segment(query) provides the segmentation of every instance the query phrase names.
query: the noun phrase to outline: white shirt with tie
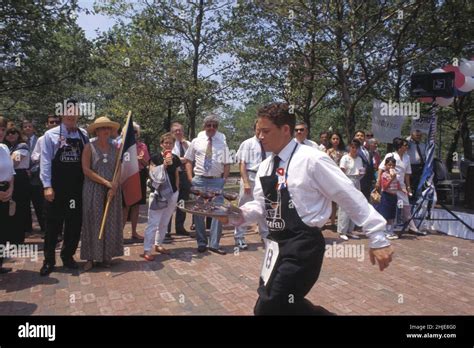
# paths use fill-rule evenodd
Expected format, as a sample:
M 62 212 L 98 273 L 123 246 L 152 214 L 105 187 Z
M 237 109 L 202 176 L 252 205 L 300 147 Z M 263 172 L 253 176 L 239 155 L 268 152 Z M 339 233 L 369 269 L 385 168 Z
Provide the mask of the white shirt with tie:
M 262 149 L 261 144 L 257 137 L 255 136 L 248 139 L 241 143 L 241 144 L 236 155 L 237 160 L 240 162 L 244 162 L 246 166 L 246 171 L 257 171 L 259 167 L 262 162 Z M 271 152 L 265 152 L 265 156 L 267 157 L 271 156 Z
M 291 160 L 288 172 L 287 185 L 291 199 L 299 216 L 305 224 L 311 227 L 322 227 L 330 217 L 332 210 L 332 201 L 336 202 L 349 216 L 357 225 L 361 226 L 370 240 L 369 244 L 370 248 L 380 248 L 390 245 L 384 234 L 386 223 L 385 219 L 368 202 L 361 192 L 356 189 L 352 183 L 329 156 L 323 152 L 308 146 L 298 146 Z M 245 204 L 241 207 L 243 221 L 243 225 L 254 223 L 266 215 L 263 191 L 260 180 L 257 179 L 253 194 L 254 200 Z M 280 166 L 285 168 L 295 145 L 297 141 L 292 140 L 278 155 L 281 159 Z M 257 178 L 271 175 L 271 170 L 273 166 L 273 155 L 262 162 L 257 173 Z
M 233 163 L 230 153 L 226 143 L 222 137 L 212 137 L 212 161 L 211 168 L 206 172 L 204 165 L 206 156 L 206 152 L 208 144 L 208 137 L 200 136 L 192 140 L 184 156 L 187 160 L 192 162 L 195 161 L 194 174 L 200 176 L 207 176 L 220 177 L 224 171 L 224 165 Z

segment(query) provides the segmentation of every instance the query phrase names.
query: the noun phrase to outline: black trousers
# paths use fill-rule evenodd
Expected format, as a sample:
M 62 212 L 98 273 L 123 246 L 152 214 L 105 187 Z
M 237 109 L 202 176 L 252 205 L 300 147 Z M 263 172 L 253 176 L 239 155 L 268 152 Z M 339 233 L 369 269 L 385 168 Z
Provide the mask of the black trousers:
M 30 196 L 31 201 L 33 205 L 37 219 L 41 229 L 41 231 L 45 231 L 46 229 L 45 225 L 44 206 L 45 203 L 44 198 L 44 190 L 42 185 L 31 185 Z M 31 220 L 31 213 L 30 216 L 30 222 Z
M 254 311 L 254 315 L 321 315 L 321 310 L 310 302 L 304 298 L 316 282 L 319 276 L 323 261 L 325 249 L 325 242 L 324 238 L 320 232 L 308 231 L 301 231 L 292 238 L 284 241 L 279 241 L 279 255 L 271 276 L 265 287 L 261 278 L 258 290 L 259 297 L 255 306 Z
M 9 216 L 9 202 L 0 202 L 0 214 L 1 228 L 2 232 L 0 234 L 0 245 L 4 245 L 8 242 L 13 242 L 10 240 L 10 236 L 14 236 L 18 234 L 18 225 L 16 224 L 16 220 L 14 216 Z M 0 269 L 2 266 L 4 258 L 0 254 Z
M 67 195 L 60 192 L 55 191 L 55 199 L 51 202 L 46 202 L 46 229 L 44 245 L 44 252 L 45 258 L 44 263 L 55 265 L 55 250 L 59 234 L 61 233 L 64 223 L 63 241 L 63 245 L 60 256 L 63 261 L 67 261 L 71 260 L 76 252 L 80 238 L 82 223 L 82 184 L 80 188 L 76 188 L 73 192 L 69 192 Z
M 190 193 L 190 184 L 188 181 L 187 176 L 185 171 L 181 171 L 179 174 L 179 188 L 178 201 L 182 199 L 188 201 Z M 175 231 L 184 231 L 184 224 L 186 217 L 186 213 L 180 210 L 181 209 L 176 209 L 175 218 Z M 172 220 L 171 218 L 168 227 L 168 233 L 172 232 L 171 231 Z
M 16 174 L 14 178 L 14 188 L 13 192 L 12 199 L 16 204 L 16 211 L 15 218 L 19 228 L 14 235 L 10 235 L 10 242 L 17 244 L 23 244 L 25 237 L 25 232 L 31 231 L 31 222 L 30 193 L 30 189 L 31 189 L 28 175 L 26 170 L 19 169 L 21 170 L 16 170 Z M 28 225 L 29 220 L 30 224 Z

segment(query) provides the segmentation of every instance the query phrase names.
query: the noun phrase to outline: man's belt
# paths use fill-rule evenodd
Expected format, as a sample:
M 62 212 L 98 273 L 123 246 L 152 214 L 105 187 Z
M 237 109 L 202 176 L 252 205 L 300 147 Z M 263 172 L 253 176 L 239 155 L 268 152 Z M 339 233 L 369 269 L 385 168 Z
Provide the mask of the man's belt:
M 255 170 L 247 170 L 247 172 L 256 173 L 258 172 Z
M 199 175 L 197 176 L 205 179 L 212 179 L 223 178 L 223 174 L 220 175 L 222 176 L 207 176 Z

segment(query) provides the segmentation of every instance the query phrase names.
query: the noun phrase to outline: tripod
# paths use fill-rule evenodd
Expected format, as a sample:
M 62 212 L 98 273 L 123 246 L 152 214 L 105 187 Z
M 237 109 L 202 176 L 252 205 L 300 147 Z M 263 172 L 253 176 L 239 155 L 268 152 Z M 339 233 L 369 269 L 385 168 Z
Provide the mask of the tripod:
M 474 228 L 470 226 L 466 223 L 458 216 L 447 207 L 444 203 L 438 202 L 442 208 L 455 218 L 437 218 L 435 219 L 431 217 L 431 211 L 433 203 L 433 199 L 428 198 L 428 192 L 422 195 L 422 200 L 418 204 L 418 205 L 407 222 L 405 222 L 400 234 L 402 234 L 412 220 L 419 220 L 419 222 L 416 226 L 418 230 L 422 224 L 424 220 L 437 221 L 459 221 L 465 226 L 472 232 L 474 232 Z M 427 201 L 427 207 L 426 212 L 422 213 L 421 217 L 416 217 L 422 208 L 425 201 Z M 429 190 L 435 190 L 434 184 L 430 183 Z

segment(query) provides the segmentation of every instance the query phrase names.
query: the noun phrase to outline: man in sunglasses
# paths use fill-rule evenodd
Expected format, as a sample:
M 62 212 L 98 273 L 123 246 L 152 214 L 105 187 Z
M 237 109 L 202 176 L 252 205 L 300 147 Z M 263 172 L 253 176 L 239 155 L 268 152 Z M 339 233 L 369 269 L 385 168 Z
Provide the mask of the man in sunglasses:
M 217 137 L 217 132 L 219 121 L 216 115 L 210 115 L 205 118 L 203 123 L 206 136 L 199 136 L 192 140 L 184 156 L 187 161 L 185 165 L 188 180 L 196 187 L 203 191 L 216 190 L 222 190 L 230 171 L 230 164 L 233 163 L 230 157 L 229 150 L 225 141 L 222 137 Z M 220 248 L 219 244 L 222 231 L 222 225 L 217 219 L 212 219 L 210 234 L 210 245 L 209 250 L 218 254 L 224 255 L 227 252 Z M 206 252 L 208 245 L 204 217 L 195 215 L 194 220 L 196 231 L 196 237 L 198 245 L 198 252 Z M 216 204 L 224 198 L 220 196 L 215 199 Z M 194 178 L 192 163 L 195 162 L 194 171 Z
M 308 127 L 306 123 L 300 121 L 296 123 L 294 131 L 295 133 L 295 139 L 298 143 L 310 146 L 315 148 L 320 149 L 320 146 L 315 142 L 311 140 L 307 139 L 308 133 Z

